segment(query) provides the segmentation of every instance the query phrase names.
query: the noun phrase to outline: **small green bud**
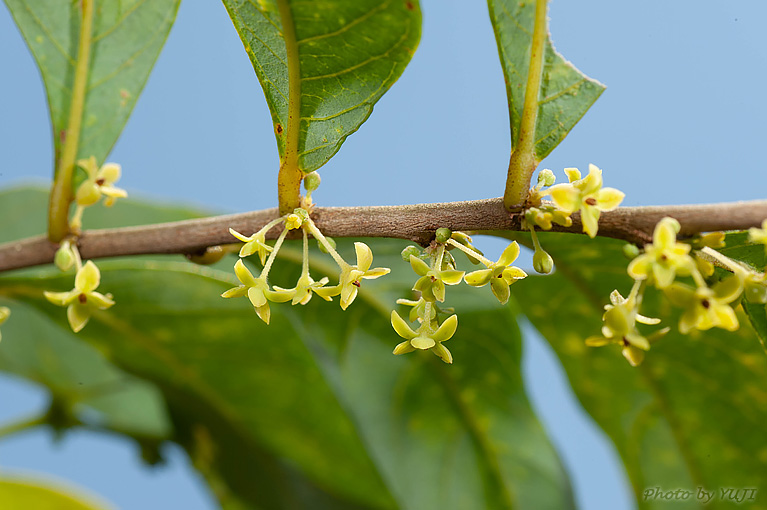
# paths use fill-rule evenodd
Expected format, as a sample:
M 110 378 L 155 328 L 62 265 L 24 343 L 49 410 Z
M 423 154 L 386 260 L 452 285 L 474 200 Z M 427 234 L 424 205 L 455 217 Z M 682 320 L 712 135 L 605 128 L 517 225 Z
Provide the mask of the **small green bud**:
M 331 247 L 331 248 L 336 249 L 337 244 L 333 238 L 326 236 L 325 238 L 328 243 Z M 318 241 L 318 246 L 320 251 L 327 254 L 328 252 L 324 245 Z
M 745 291 L 744 293 L 747 300 L 752 303 L 767 303 L 767 285 L 763 283 L 759 283 L 751 281 L 746 281 L 745 286 Z
M 539 273 L 543 274 L 547 274 L 551 272 L 553 268 L 553 259 L 546 251 L 542 250 L 538 250 L 534 253 L 533 260 L 533 265 L 535 270 Z
M 622 250 L 624 255 L 627 259 L 632 260 L 637 257 L 640 253 L 640 249 L 636 245 L 631 243 L 628 243 L 623 246 Z
M 538 184 L 548 187 L 554 184 L 556 179 L 554 173 L 549 169 L 544 169 L 539 172 L 538 177 Z
M 312 192 L 318 188 L 321 182 L 320 175 L 315 171 L 305 175 L 303 181 L 304 187 L 308 192 Z
M 64 240 L 60 245 L 55 254 L 54 261 L 55 265 L 62 271 L 67 271 L 74 265 L 76 258 L 71 246 L 70 241 Z
M 446 243 L 450 239 L 452 235 L 452 231 L 447 228 L 440 228 L 436 230 L 436 241 L 439 243 Z
M 293 214 L 297 215 L 300 219 L 301 218 L 302 222 L 308 220 L 309 218 L 309 212 L 302 208 L 298 208 L 294 209 Z
M 411 255 L 418 258 L 421 254 L 421 249 L 413 245 L 410 245 L 403 249 L 401 253 L 402 259 L 406 262 L 410 262 L 410 257 Z

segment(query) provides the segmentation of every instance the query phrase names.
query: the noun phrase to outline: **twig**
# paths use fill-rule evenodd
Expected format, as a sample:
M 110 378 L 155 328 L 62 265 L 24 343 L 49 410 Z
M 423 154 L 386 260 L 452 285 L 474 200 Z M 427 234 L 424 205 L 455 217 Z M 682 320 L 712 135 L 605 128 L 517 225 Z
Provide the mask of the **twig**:
M 381 237 L 407 239 L 425 245 L 432 239 L 437 228 L 446 227 L 455 230 L 482 232 L 504 230 L 521 231 L 521 214 L 506 212 L 501 198 L 474 201 L 396 206 L 342 207 L 315 208 L 311 216 L 324 234 L 333 237 Z M 178 254 L 201 253 L 208 247 L 235 241 L 228 231 L 229 227 L 248 235 L 278 216 L 277 208 L 259 211 L 152 225 L 87 231 L 79 239 L 80 254 L 86 259 L 145 254 Z M 700 232 L 744 229 L 759 225 L 767 216 L 767 200 L 699 205 L 625 207 L 601 215 L 599 226 L 599 235 L 642 244 L 650 241 L 655 224 L 666 215 L 676 218 L 682 226 L 680 236 L 689 236 Z M 50 243 L 43 235 L 0 245 L 0 271 L 29 267 L 52 262 L 57 245 Z M 582 232 L 580 217 L 576 212 L 571 228 L 554 227 L 555 231 Z M 280 229 L 272 229 L 268 237 L 272 239 L 279 235 Z

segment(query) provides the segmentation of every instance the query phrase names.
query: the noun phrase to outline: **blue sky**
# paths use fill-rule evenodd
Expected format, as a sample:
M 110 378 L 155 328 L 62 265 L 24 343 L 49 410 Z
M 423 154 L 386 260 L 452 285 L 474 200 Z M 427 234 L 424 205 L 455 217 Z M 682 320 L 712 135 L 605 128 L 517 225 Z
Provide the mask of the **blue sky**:
M 604 169 L 605 184 L 626 191 L 625 205 L 697 203 L 764 198 L 764 174 L 757 153 L 764 143 L 767 104 L 759 98 L 767 67 L 767 36 L 761 23 L 767 18 L 767 4 L 756 0 L 705 4 L 691 0 L 651 0 L 639 3 L 592 0 L 581 2 L 552 1 L 550 11 L 553 40 L 558 50 L 584 72 L 608 85 L 606 92 L 567 138 L 542 164 L 564 179 L 562 168 L 594 163 Z M 510 144 L 503 79 L 485 3 L 451 0 L 422 0 L 424 22 L 421 46 L 399 82 L 380 100 L 367 124 L 349 138 L 337 156 L 321 170 L 323 185 L 313 197 L 322 205 L 398 204 L 487 198 L 502 195 Z M 268 111 L 253 70 L 222 5 L 216 1 L 184 0 L 166 47 L 123 135 L 109 159 L 123 165 L 122 185 L 134 195 L 194 204 L 214 211 L 235 212 L 276 206 L 277 153 Z M 213 509 L 215 504 L 179 450 L 170 450 L 168 466 L 152 470 L 144 468 L 132 446 L 113 438 L 74 432 L 55 446 L 47 432 L 38 431 L 0 441 L 0 469 L 29 470 L 68 478 L 114 502 L 119 508 L 158 508 Z M 580 409 L 547 345 L 530 333 L 524 368 L 532 399 L 573 478 L 578 501 L 583 508 L 633 509 L 623 471 L 612 446 Z M 0 155 L 0 187 L 27 180 L 50 180 L 52 155 L 48 114 L 39 74 L 4 5 L 0 10 Z M 45 393 L 25 383 L 0 376 L 0 423 L 44 407 Z M 481 245 L 491 255 L 501 247 L 495 240 L 482 240 Z

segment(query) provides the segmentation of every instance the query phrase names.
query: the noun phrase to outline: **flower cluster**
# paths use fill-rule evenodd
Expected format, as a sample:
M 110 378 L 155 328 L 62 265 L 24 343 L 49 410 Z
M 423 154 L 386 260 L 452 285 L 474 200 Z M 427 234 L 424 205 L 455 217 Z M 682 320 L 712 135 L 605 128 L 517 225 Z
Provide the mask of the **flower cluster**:
M 616 290 L 611 297 L 612 305 L 607 305 L 603 320 L 602 337 L 592 337 L 586 340 L 587 345 L 596 346 L 617 343 L 623 345 L 623 354 L 634 367 L 640 363 L 653 340 L 670 329 L 666 327 L 651 337 L 644 337 L 636 330 L 635 323 L 656 324 L 656 319 L 648 320 L 639 314 L 644 288 L 651 286 L 662 291 L 671 303 L 683 310 L 678 326 L 679 332 L 686 334 L 694 330 L 706 330 L 716 327 L 730 331 L 738 330 L 739 324 L 734 308 L 741 295 L 752 302 L 767 303 L 767 277 L 713 249 L 724 246 L 724 235 L 717 233 L 702 236 L 692 241 L 692 245 L 676 240 L 681 227 L 677 220 L 667 217 L 659 221 L 654 230 L 652 243 L 646 245 L 642 253 L 636 253 L 626 270 L 635 282 L 630 295 L 624 300 Z M 733 274 L 709 286 L 705 278 L 714 275 L 714 263 Z M 767 242 L 767 233 L 761 229 L 752 229 L 749 236 L 753 242 Z M 687 277 L 691 282 L 678 281 Z
M 103 197 L 105 206 L 111 207 L 117 198 L 127 197 L 127 193 L 122 189 L 115 187 L 114 183 L 119 180 L 121 173 L 121 166 L 111 162 L 99 167 L 95 157 L 78 161 L 77 165 L 85 172 L 86 178 L 78 187 L 75 194 L 75 209 L 70 220 L 70 229 L 73 234 L 61 241 L 54 257 L 54 264 L 62 271 L 66 272 L 74 267 L 76 271 L 73 290 L 63 292 L 44 291 L 45 298 L 55 305 L 67 308 L 67 316 L 70 327 L 76 334 L 85 327 L 95 310 L 106 310 L 115 304 L 112 295 L 96 292 L 101 280 L 101 274 L 95 263 L 91 261 L 82 262 L 77 245 L 77 238 L 82 227 L 82 218 L 85 208 L 95 204 Z
M 227 298 L 247 296 L 259 317 L 266 323 L 270 322 L 270 302 L 277 303 L 290 301 L 294 305 L 299 304 L 304 305 L 308 303 L 314 294 L 329 302 L 335 296 L 340 296 L 340 307 L 345 310 L 356 298 L 363 279 L 374 279 L 389 273 L 389 268 L 371 268 L 373 259 L 372 251 L 365 243 L 355 242 L 356 264 L 349 264 L 337 253 L 334 240 L 324 236 L 314 223 L 310 216 L 311 205 L 310 194 L 319 184 L 319 175 L 314 172 L 305 177 L 304 184 L 308 192 L 303 202 L 303 207 L 272 221 L 250 236 L 246 236 L 230 228 L 233 236 L 244 243 L 239 252 L 239 258 L 234 269 L 240 285 L 224 292 L 221 297 Z M 268 281 L 269 272 L 288 233 L 293 230 L 301 230 L 303 239 L 302 272 L 294 288 L 284 288 L 270 285 Z M 322 251 L 331 255 L 339 268 L 338 285 L 328 286 L 329 278 L 324 277 L 317 281 L 310 277 L 308 235 L 313 236 L 318 242 Z M 257 253 L 263 267 L 258 277 L 254 277 L 241 259 Z M 266 243 L 266 233 L 281 223 L 284 227 L 273 247 Z
M 551 170 L 545 169 L 539 172 L 537 183 L 531 190 L 524 214 L 523 227 L 530 230 L 535 250 L 533 259 L 534 269 L 540 273 L 550 273 L 553 268 L 553 261 L 550 255 L 544 251 L 538 240 L 535 227 L 549 231 L 555 224 L 569 228 L 572 224 L 571 214 L 579 211 L 584 232 L 594 239 L 598 231 L 598 222 L 601 212 L 615 210 L 626 195 L 616 189 L 603 187 L 602 170 L 590 163 L 588 176 L 582 177 L 578 168 L 568 168 L 564 170 L 569 179 L 569 183 L 555 185 L 555 177 Z M 553 202 L 544 202 L 543 198 L 550 195 Z
M 463 233 L 442 228 L 437 230 L 435 240 L 424 250 L 409 245 L 402 253 L 403 259 L 409 263 L 418 277 L 412 289 L 420 295 L 417 300 L 398 300 L 397 303 L 413 307 L 408 317 L 410 322 L 417 322 L 418 326 L 415 330 L 394 310 L 391 315 L 392 328 L 405 340 L 395 347 L 394 354 L 403 354 L 419 350 L 430 350 L 447 363 L 452 363 L 452 353 L 442 344 L 453 336 L 457 328 L 458 317 L 453 313 L 440 322 L 440 316 L 448 313 L 449 309 L 442 309 L 436 304 L 446 301 L 446 286 L 458 285 L 462 280 L 473 287 L 481 287 L 490 284 L 492 292 L 503 305 L 508 301 L 510 294 L 509 286 L 527 276 L 525 272 L 511 265 L 519 255 L 519 246 L 515 241 L 507 247 L 496 262 L 489 260 L 471 244 L 471 238 Z M 486 268 L 467 273 L 457 269 L 455 260 L 448 250 L 457 249 L 465 253 L 471 263 L 483 264 Z

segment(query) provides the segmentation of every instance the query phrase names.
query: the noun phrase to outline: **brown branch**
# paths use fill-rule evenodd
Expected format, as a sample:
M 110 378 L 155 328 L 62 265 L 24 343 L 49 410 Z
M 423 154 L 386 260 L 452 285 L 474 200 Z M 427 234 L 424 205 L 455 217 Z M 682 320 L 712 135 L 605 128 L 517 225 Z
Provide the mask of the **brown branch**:
M 347 207 L 315 208 L 312 217 L 324 234 L 334 237 L 382 237 L 406 239 L 422 244 L 430 242 L 437 228 L 446 227 L 455 230 L 479 232 L 505 230 L 520 231 L 521 215 L 505 211 L 501 198 L 474 201 L 398 206 Z M 86 259 L 145 254 L 178 254 L 201 253 L 208 247 L 235 241 L 227 230 L 231 227 L 247 236 L 277 216 L 277 208 L 259 211 L 152 225 L 87 231 L 79 239 L 80 254 Z M 700 205 L 625 207 L 601 215 L 598 235 L 642 244 L 650 241 L 655 224 L 664 216 L 673 216 L 683 225 L 680 235 L 687 236 L 702 232 L 744 229 L 759 225 L 767 215 L 767 200 Z M 52 262 L 57 246 L 41 236 L 0 244 L 0 271 L 29 267 Z M 582 232 L 580 218 L 576 212 L 571 228 L 554 227 L 558 231 Z M 270 238 L 274 238 L 280 233 L 278 227 L 270 232 Z

